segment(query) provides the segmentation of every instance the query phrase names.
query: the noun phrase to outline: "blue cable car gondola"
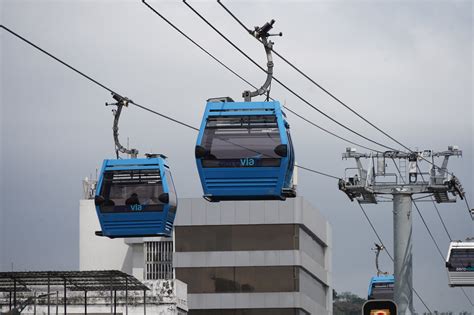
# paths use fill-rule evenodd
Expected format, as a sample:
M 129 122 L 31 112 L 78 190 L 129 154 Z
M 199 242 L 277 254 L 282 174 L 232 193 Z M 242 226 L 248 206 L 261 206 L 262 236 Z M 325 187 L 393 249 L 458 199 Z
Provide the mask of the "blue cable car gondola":
M 198 137 L 195 153 L 199 173 L 205 196 L 209 201 L 236 200 L 282 199 L 295 196 L 292 187 L 292 177 L 294 165 L 294 153 L 288 124 L 285 119 L 279 102 L 217 102 L 210 100 L 207 104 L 204 116 Z
M 273 70 L 273 64 L 271 54 L 273 42 L 267 40 L 268 32 L 272 27 L 273 20 L 254 31 L 254 36 L 263 43 L 267 56 L 268 64 L 267 79 L 261 88 L 253 92 L 247 91 L 243 92 L 244 102 L 234 102 L 230 97 L 216 98 L 208 100 L 198 137 L 195 152 L 197 166 L 204 192 L 204 197 L 210 201 L 233 200 L 283 200 L 289 197 L 295 197 L 296 193 L 292 181 L 295 159 L 289 125 L 278 101 L 269 101 L 269 91 Z M 251 97 L 267 94 L 267 102 L 251 102 Z
M 393 300 L 394 288 L 395 279 L 393 275 L 385 275 L 381 276 L 376 276 L 372 277 L 369 285 L 368 292 L 368 300 Z
M 448 273 L 449 286 L 454 287 L 474 287 L 474 238 L 469 238 L 464 241 L 452 241 L 450 244 L 448 254 L 446 260 L 446 266 Z
M 97 185 L 95 200 L 96 209 L 102 230 L 95 233 L 96 235 L 112 238 L 123 237 L 162 236 L 171 237 L 177 206 L 177 198 L 170 170 L 163 155 L 148 154 L 146 158 L 137 158 L 138 151 L 134 149 L 129 150 L 120 145 L 118 138 L 118 122 L 122 107 L 127 105 L 130 100 L 114 94 L 117 109 L 114 113 L 114 136 L 116 147 L 117 159 L 106 159 L 103 163 Z M 133 158 L 119 159 L 119 152 L 131 154 Z
M 381 271 L 379 267 L 379 260 L 380 252 L 384 250 L 385 248 L 383 244 L 381 245 L 375 243 L 375 247 L 371 249 L 376 252 L 375 260 L 375 264 L 377 271 L 377 276 L 372 277 L 369 284 L 368 293 L 368 300 L 393 300 L 395 279 L 393 275 L 390 275 L 386 272 Z

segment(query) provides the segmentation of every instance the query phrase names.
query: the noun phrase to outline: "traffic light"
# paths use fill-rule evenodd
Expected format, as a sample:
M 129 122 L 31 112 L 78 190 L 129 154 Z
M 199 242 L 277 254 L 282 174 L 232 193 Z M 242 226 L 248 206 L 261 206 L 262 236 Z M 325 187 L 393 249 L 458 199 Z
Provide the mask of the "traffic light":
M 370 300 L 366 302 L 363 304 L 362 315 L 397 315 L 397 305 L 391 300 Z

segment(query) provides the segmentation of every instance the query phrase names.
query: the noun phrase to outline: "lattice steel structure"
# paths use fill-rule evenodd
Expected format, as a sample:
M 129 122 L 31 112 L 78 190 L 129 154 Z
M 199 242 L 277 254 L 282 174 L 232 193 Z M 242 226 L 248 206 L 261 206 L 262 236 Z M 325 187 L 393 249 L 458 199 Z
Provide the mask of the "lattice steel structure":
M 128 300 L 128 291 L 140 291 L 144 292 L 144 298 L 149 288 L 134 277 L 118 270 L 105 270 L 101 271 L 47 271 L 25 272 L 0 272 L 0 292 L 9 293 L 9 314 L 15 314 L 26 306 L 27 301 L 20 302 L 17 298 L 17 293 L 35 292 L 39 289 L 46 290 L 45 298 L 47 298 L 48 314 L 50 314 L 50 302 L 51 288 L 63 287 L 63 294 L 64 314 L 67 314 L 67 291 L 80 291 L 84 292 L 84 310 L 87 315 L 87 292 L 98 291 L 110 291 L 111 297 L 111 313 L 116 313 L 117 291 L 125 291 L 125 299 Z
M 349 147 L 342 155 L 343 159 L 353 158 L 356 162 L 356 168 L 346 168 L 344 179 L 339 180 L 339 189 L 348 195 L 351 201 L 357 200 L 361 204 L 377 204 L 380 200 L 387 201 L 386 195 L 392 195 L 394 231 L 394 273 L 395 277 L 394 300 L 398 304 L 400 314 L 413 314 L 412 257 L 412 246 L 411 242 L 412 228 L 412 194 L 425 194 L 433 197 L 439 203 L 447 203 L 456 202 L 456 196 L 464 199 L 464 191 L 458 179 L 446 169 L 451 156 L 462 156 L 462 151 L 455 146 L 449 146 L 447 151 L 439 152 L 426 151 L 405 153 L 407 152 L 392 151 L 372 153 L 357 153 L 355 149 Z M 421 160 L 429 162 L 432 166 L 429 172 L 423 173 L 418 164 Z M 390 173 L 386 171 L 388 161 L 393 161 L 398 171 Z M 371 160 L 368 168 L 364 167 L 361 161 L 362 158 Z M 444 158 L 440 167 L 436 166 L 435 161 L 439 157 Z

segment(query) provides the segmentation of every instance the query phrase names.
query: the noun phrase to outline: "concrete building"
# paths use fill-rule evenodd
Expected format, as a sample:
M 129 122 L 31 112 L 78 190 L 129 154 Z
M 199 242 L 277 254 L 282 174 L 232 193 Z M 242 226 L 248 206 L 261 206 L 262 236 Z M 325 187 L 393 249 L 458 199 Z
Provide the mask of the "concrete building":
M 201 198 L 181 199 L 175 226 L 176 251 L 173 262 L 177 278 L 188 284 L 188 298 L 189 314 L 198 315 L 209 315 L 246 314 L 250 315 L 271 314 L 275 315 L 298 314 L 332 314 L 331 229 L 328 223 L 314 207 L 301 196 L 287 201 L 248 201 L 209 203 Z
M 89 199 L 80 200 L 79 267 L 81 271 L 92 270 L 119 270 L 129 274 L 142 281 L 151 289 L 147 304 L 147 309 L 150 314 L 177 315 L 186 314 L 188 309 L 187 304 L 187 287 L 185 283 L 174 278 L 172 263 L 173 244 L 172 240 L 165 238 L 146 238 L 114 239 L 96 236 L 94 232 L 100 230 L 100 225 L 97 218 L 94 201 Z M 98 299 L 99 304 L 89 306 L 97 313 L 109 311 Z M 143 314 L 143 306 L 138 306 L 128 309 L 129 313 L 136 309 L 138 313 Z
M 201 198 L 180 199 L 175 224 L 174 242 L 168 239 L 156 238 L 110 239 L 95 236 L 94 232 L 100 229 L 92 200 L 82 200 L 80 214 L 80 269 L 119 269 L 145 281 L 149 280 L 176 277 L 176 287 L 187 285 L 187 299 L 181 295 L 176 297 L 183 309 L 189 309 L 189 314 L 200 315 L 270 315 L 332 314 L 331 227 L 321 214 L 301 196 L 287 201 L 247 201 L 210 203 Z

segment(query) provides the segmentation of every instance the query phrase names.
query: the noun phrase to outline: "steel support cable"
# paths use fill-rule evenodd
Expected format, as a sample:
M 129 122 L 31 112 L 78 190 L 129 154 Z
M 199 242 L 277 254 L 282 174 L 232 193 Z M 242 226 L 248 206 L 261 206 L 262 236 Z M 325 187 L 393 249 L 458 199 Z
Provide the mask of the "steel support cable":
M 391 260 L 394 263 L 394 259 L 385 245 L 370 219 L 367 214 L 365 210 L 359 202 L 358 203 L 358 204 L 366 219 L 373 231 L 381 245 L 385 247 L 385 251 Z M 418 298 L 424 306 L 428 312 L 432 313 L 430 309 L 427 305 L 416 290 L 417 289 L 413 288 L 413 291 Z
M 120 96 L 120 94 L 109 88 L 91 77 L 80 71 L 74 67 L 63 61 L 40 47 L 1 24 L 0 27 L 4 29 L 10 33 L 43 53 L 85 78 L 111 93 L 115 94 Z M 183 126 L 196 131 L 199 131 L 199 128 L 193 126 L 171 117 L 160 113 L 156 111 L 138 103 L 134 102 L 130 100 L 129 102 L 134 105 L 142 109 Z M 334 178 L 339 179 L 338 177 L 322 172 L 309 168 L 303 166 L 295 165 L 295 166 L 308 171 L 325 176 L 330 178 Z
M 445 258 L 438 245 L 430 230 L 425 221 L 416 203 L 413 200 L 413 203 L 423 222 L 423 223 L 425 226 L 439 253 L 444 264 L 445 261 Z M 472 306 L 474 306 L 473 302 L 472 301 L 466 293 L 463 287 L 459 288 L 462 290 L 467 299 L 471 305 Z
M 431 194 L 430 198 L 436 211 L 439 218 L 448 237 L 451 242 L 452 240 L 452 238 L 442 217 L 434 199 L 432 195 Z M 425 179 L 421 170 L 419 166 L 417 164 L 417 169 L 421 176 L 423 181 L 425 182 Z M 399 171 L 397 164 L 396 166 L 398 171 L 400 174 L 400 169 Z M 415 202 L 415 201 L 412 197 L 413 202 Z
M 370 142 L 382 147 L 389 149 L 393 151 L 398 151 L 398 150 L 371 139 L 354 130 L 350 128 L 345 125 L 324 112 L 315 106 L 281 81 L 274 76 L 272 78 L 284 88 L 300 100 L 325 117 L 335 123 L 341 127 Z M 183 3 L 202 20 L 232 46 L 250 61 L 261 70 L 266 73 L 268 72 L 262 67 L 253 59 L 246 53 L 236 45 L 226 36 L 220 31 L 198 12 L 188 3 L 184 0 Z
M 351 108 L 350 106 L 343 102 L 333 94 L 319 84 L 288 60 L 272 48 L 273 53 L 280 58 L 291 67 L 323 91 L 328 95 L 357 116 L 377 130 L 402 147 L 407 150 L 411 153 L 415 152 L 399 141 L 394 138 L 361 115 Z M 220 1 L 222 0 L 216 0 L 226 12 L 248 32 L 250 33 L 252 31 L 249 29 Z M 420 157 L 431 165 L 439 167 L 424 157 Z M 447 171 L 450 175 L 454 175 L 448 171 Z M 391 148 L 391 150 L 398 151 L 392 148 Z M 275 80 L 281 84 L 276 78 Z M 389 147 L 383 146 L 387 148 Z
M 336 101 L 354 114 L 380 132 L 399 145 L 408 150 L 411 151 L 410 149 L 377 126 L 364 117 L 344 102 L 337 97 L 332 93 L 322 86 L 300 69 L 291 62 L 284 57 L 274 49 L 272 47 L 272 52 L 300 74 Z M 252 30 L 246 27 L 241 20 L 234 15 L 222 2 L 221 0 L 217 0 L 221 7 L 239 24 L 250 34 Z
M 254 85 L 220 60 L 185 33 L 168 19 L 160 13 L 154 8 L 145 1 L 147 0 L 141 0 L 145 5 L 162 19 L 174 29 L 183 36 L 200 49 L 218 63 L 228 70 L 237 77 L 250 86 L 256 89 L 258 88 Z M 384 153 L 383 152 L 360 144 L 345 138 L 334 133 L 330 131 L 325 128 L 320 126 L 301 115 L 286 106 L 282 106 L 291 113 L 296 116 L 319 129 L 329 134 L 346 142 L 362 148 L 380 153 Z M 270 97 L 270 99 L 274 99 Z
M 424 225 L 434 244 L 443 261 L 444 261 L 445 258 L 441 250 L 440 249 L 438 244 L 432 233 L 427 224 L 424 218 L 419 209 L 417 204 L 412 200 L 412 202 L 421 218 Z
M 95 84 L 113 94 L 115 94 L 121 97 L 121 95 L 110 88 L 89 76 L 84 73 L 48 52 L 25 38 L 3 25 L 0 25 L 0 27 L 21 40 L 53 59 Z M 155 114 L 169 120 L 187 127 L 193 129 L 200 130 L 188 124 L 166 115 L 160 113 L 135 102 L 131 100 L 128 102 L 140 108 Z

